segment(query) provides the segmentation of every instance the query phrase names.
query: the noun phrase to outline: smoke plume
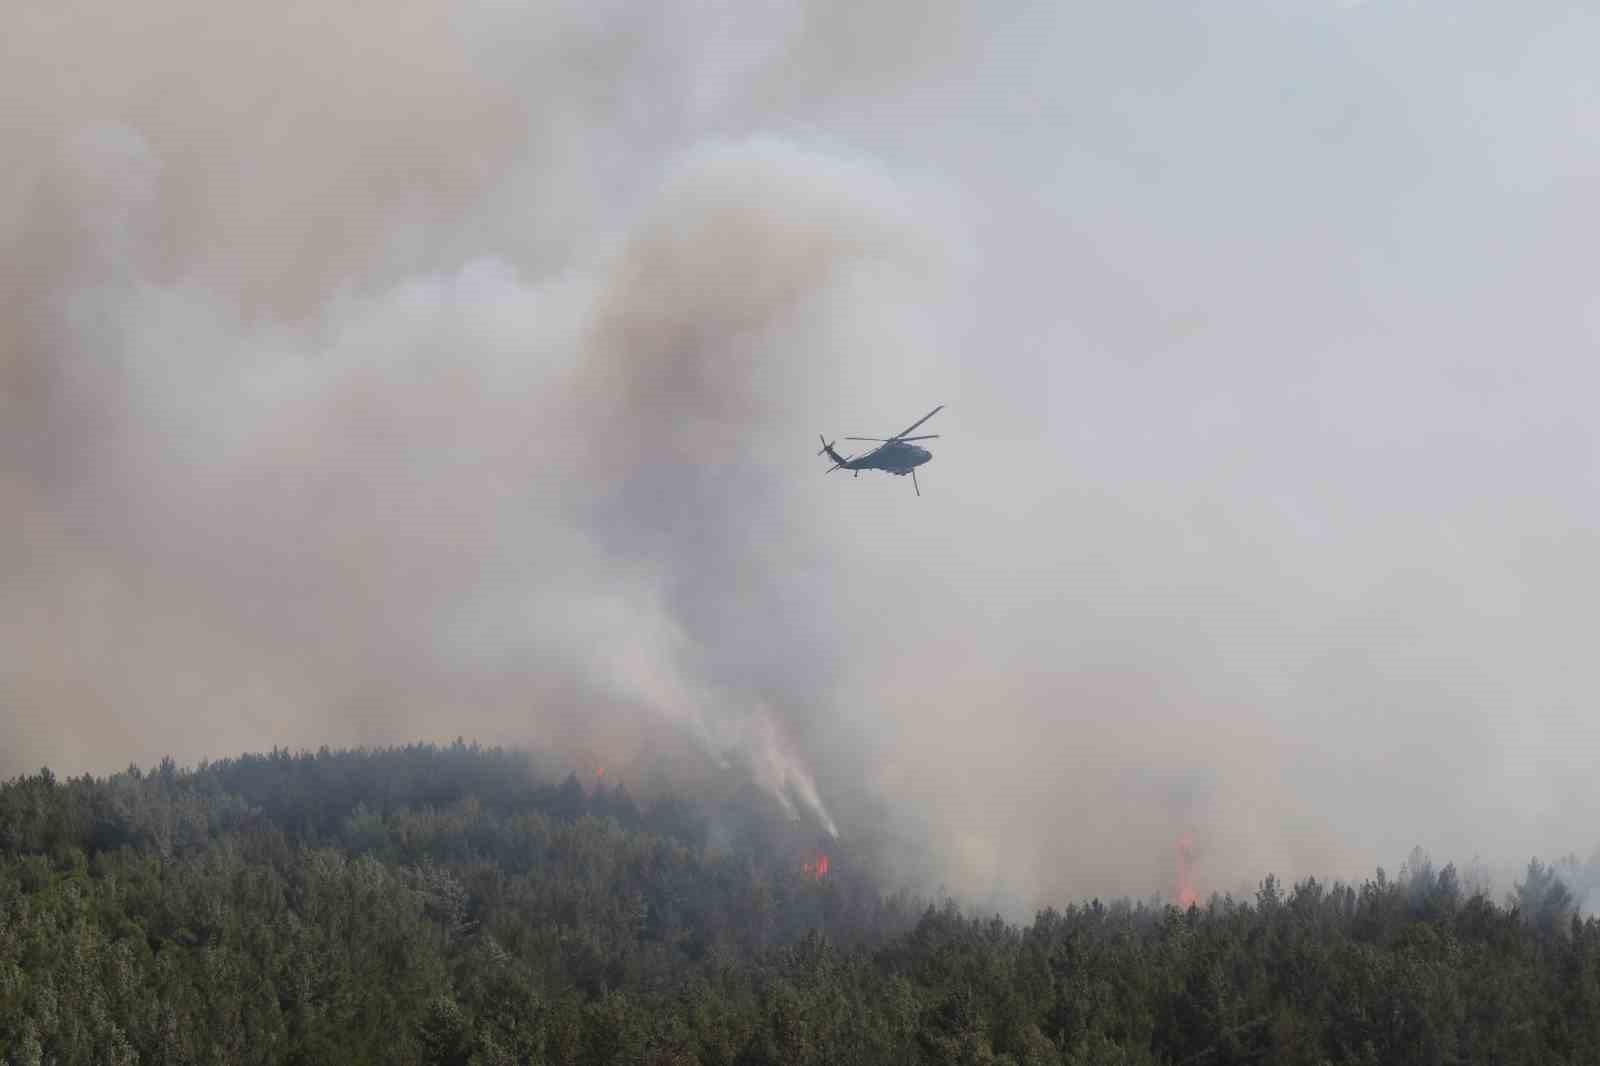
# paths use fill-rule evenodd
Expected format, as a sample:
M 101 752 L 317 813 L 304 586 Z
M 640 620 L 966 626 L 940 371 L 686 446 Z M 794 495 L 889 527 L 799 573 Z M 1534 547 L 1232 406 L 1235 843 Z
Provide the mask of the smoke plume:
M 1577 14 L 1388 4 L 1228 7 L 899 4 L 417 4 L 384 10 L 159 0 L 132 10 L 23 3 L 0 44 L 0 773 L 91 770 L 260 749 L 467 737 L 593 753 L 612 778 L 664 767 L 679 779 L 754 782 L 819 833 L 875 832 L 906 844 L 898 872 L 1016 912 L 1074 894 L 1170 891 L 1179 834 L 1187 890 L 1233 889 L 1265 872 L 1358 875 L 1421 844 L 1436 856 L 1507 862 L 1592 847 L 1600 675 L 1586 646 L 1597 572 L 1595 304 L 1586 192 L 1600 160 L 1591 64 L 1600 24 Z M 920 500 L 902 478 L 823 476 L 814 439 L 893 432 L 941 402 Z

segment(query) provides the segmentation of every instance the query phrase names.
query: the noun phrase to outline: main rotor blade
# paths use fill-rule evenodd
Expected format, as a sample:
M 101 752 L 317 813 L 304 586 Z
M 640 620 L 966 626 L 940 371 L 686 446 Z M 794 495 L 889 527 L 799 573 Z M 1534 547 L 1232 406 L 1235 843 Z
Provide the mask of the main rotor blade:
M 893 439 L 879 438 L 853 437 L 846 437 L 845 440 L 866 441 L 872 441 L 884 443 L 890 442 Z
M 929 439 L 936 439 L 940 436 L 937 434 L 930 435 L 921 435 L 909 437 L 896 438 L 900 441 L 911 441 Z
M 895 440 L 903 438 L 929 419 L 942 410 L 944 405 L 941 404 L 922 418 L 901 432 L 890 439 Z

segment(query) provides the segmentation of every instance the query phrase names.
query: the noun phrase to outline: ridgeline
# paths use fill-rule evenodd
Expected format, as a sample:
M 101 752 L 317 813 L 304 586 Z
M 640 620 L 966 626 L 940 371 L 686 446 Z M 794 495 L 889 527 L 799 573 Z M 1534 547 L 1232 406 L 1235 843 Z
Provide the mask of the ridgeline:
M 1498 904 L 1416 857 L 1392 881 L 1381 872 L 1363 885 L 1263 882 L 1252 901 L 1215 898 L 1191 909 L 1099 900 L 1043 912 L 1025 928 L 880 890 L 862 864 L 808 855 L 756 802 L 710 811 L 678 799 L 640 805 L 620 786 L 539 780 L 523 754 L 462 745 L 258 756 L 60 781 L 45 771 L 0 785 L 0 1060 L 7 1063 L 692 1064 L 990 1063 L 1155 1065 L 1600 1064 L 1600 920 L 1578 918 L 1571 893 L 1550 868 L 1534 862 L 1514 898 Z

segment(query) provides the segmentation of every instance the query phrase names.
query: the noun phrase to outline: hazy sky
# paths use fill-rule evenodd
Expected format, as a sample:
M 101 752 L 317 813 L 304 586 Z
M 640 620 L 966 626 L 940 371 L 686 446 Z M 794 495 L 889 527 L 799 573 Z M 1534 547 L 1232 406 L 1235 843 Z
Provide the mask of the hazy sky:
M 1421 844 L 1439 861 L 1586 854 L 1600 841 L 1597 437 L 1600 211 L 1600 13 L 1555 3 L 1321 2 L 1063 4 L 451 2 L 354 6 L 163 0 L 133 6 L 20 0 L 0 20 L 0 775 L 47 765 L 67 773 L 263 749 L 466 737 L 563 749 L 640 772 L 664 751 L 731 781 L 755 778 L 809 822 L 850 835 L 883 812 L 956 892 L 1023 905 L 1081 894 L 1170 891 L 1176 837 L 1193 832 L 1201 891 L 1314 873 L 1359 876 Z M 823 476 L 815 437 L 892 433 L 941 402 L 920 500 L 904 478 Z

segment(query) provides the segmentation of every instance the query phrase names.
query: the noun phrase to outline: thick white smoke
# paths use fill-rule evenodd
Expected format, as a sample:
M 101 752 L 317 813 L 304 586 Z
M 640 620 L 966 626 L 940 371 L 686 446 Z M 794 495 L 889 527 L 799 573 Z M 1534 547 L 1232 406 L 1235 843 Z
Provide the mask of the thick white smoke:
M 920 847 L 950 889 L 1017 907 L 1077 894 L 1170 890 L 1175 840 L 1194 831 L 1196 888 L 1232 887 L 1266 872 L 1361 874 L 1422 844 L 1437 860 L 1587 853 L 1600 807 L 1592 776 L 1600 676 L 1588 651 L 1596 535 L 1592 257 L 1585 182 L 1600 162 L 1589 71 L 1600 33 L 1592 18 L 1535 4 L 1448 12 L 1433 3 L 1228 6 L 783 2 L 731 5 L 424 3 L 382 9 L 170 0 L 121 8 L 22 2 L 0 35 L 0 769 L 99 769 L 253 749 L 470 737 L 602 753 L 608 764 L 758 781 L 805 822 L 846 836 L 869 817 Z M 890 433 L 942 402 L 920 500 L 900 478 L 823 476 L 815 437 Z
M 368 258 L 315 293 L 300 291 L 297 266 L 254 307 L 236 279 L 260 268 L 253 245 L 168 264 L 163 209 L 182 168 L 131 125 L 98 122 L 67 132 L 53 163 L 60 190 L 39 179 L 33 198 L 63 197 L 60 222 L 81 242 L 56 276 L 31 283 L 39 326 L 15 336 L 10 364 L 47 380 L 47 413 L 72 453 L 26 470 L 40 479 L 23 503 L 78 525 L 91 566 L 52 550 L 72 581 L 95 583 L 83 610 L 24 626 L 59 589 L 54 575 L 10 613 L 20 629 L 6 676 L 15 702 L 58 727 L 36 735 L 21 717 L 7 746 L 9 770 L 41 758 L 99 765 L 169 747 L 191 758 L 271 743 L 352 742 L 468 732 L 517 743 L 560 722 L 631 708 L 665 718 L 724 769 L 737 763 L 787 807 L 838 833 L 784 723 L 824 705 L 840 647 L 768 612 L 799 516 L 771 479 L 775 459 L 809 434 L 815 385 L 889 335 L 860 310 L 933 303 L 941 260 L 911 194 L 873 165 L 780 138 L 717 139 L 655 159 L 655 173 L 633 181 L 635 199 L 554 258 L 488 253 L 396 270 L 394 247 L 441 235 L 405 208 L 369 235 Z M 787 635 L 765 663 L 735 649 L 752 622 Z M 71 683 L 83 691 L 64 721 L 48 687 Z M 828 317 L 833 350 L 817 355 L 811 315 Z M 312 247 L 352 255 L 335 234 L 305 234 Z M 103 731 L 105 717 L 128 722 L 120 735 Z M 317 205 L 337 227 L 339 201 Z M 70 656 L 51 669 L 46 645 Z

